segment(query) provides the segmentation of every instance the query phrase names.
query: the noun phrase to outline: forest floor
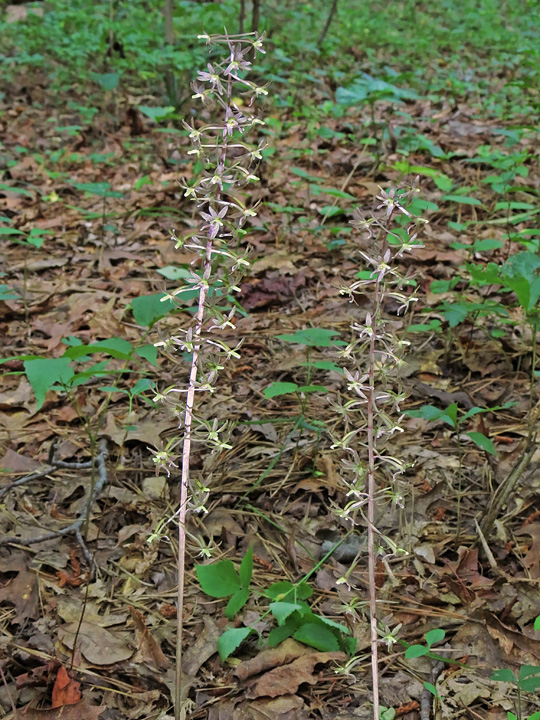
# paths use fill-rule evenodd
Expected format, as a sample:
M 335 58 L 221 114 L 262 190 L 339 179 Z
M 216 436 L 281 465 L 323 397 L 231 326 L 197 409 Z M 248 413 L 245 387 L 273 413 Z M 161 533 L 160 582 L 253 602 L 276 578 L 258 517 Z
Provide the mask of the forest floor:
M 402 433 L 391 437 L 386 448 L 410 467 L 398 481 L 400 504 L 380 496 L 378 531 L 405 552 L 394 553 L 386 543 L 377 572 L 380 623 L 405 643 L 422 643 L 425 632 L 440 627 L 447 635 L 433 651 L 454 661 L 441 665 L 431 657 L 406 659 L 403 644 L 381 643 L 381 703 L 406 720 L 461 717 L 502 720 L 517 707 L 511 684 L 490 679 L 494 670 L 540 665 L 540 636 L 532 625 L 540 610 L 540 515 L 536 450 L 483 537 L 477 527 L 525 453 L 539 396 L 530 376 L 536 358 L 523 312 L 498 285 L 471 287 L 464 262 L 501 263 L 519 247 L 507 237 L 533 225 L 540 187 L 536 135 L 523 133 L 510 145 L 511 128 L 467 105 L 408 99 L 399 109 L 409 114 L 408 127 L 428 140 L 429 148 L 400 152 L 399 139 L 363 146 L 358 139 L 401 123 L 390 103 L 377 102 L 371 131 L 364 111 L 349 107 L 344 117 L 295 115 L 289 110 L 268 110 L 268 139 L 274 152 L 265 159 L 251 203 L 262 202 L 249 234 L 252 264 L 241 290 L 238 329 L 223 339 L 245 338 L 240 359 L 228 362 L 204 408 L 205 417 L 235 421 L 230 450 L 213 455 L 197 444 L 193 472 L 209 489 L 205 515 L 191 516 L 185 615 L 185 642 L 191 718 L 345 719 L 370 717 L 370 650 L 363 520 L 355 528 L 358 544 L 321 562 L 323 544 L 341 539 L 351 526 L 335 512 L 347 502 L 339 449 L 331 447 L 344 428 L 335 407 L 352 397 L 340 371 L 321 369 L 306 381 L 324 386 L 325 391 L 266 398 L 263 390 L 276 380 L 306 385 L 305 360 L 340 362 L 335 349 L 287 343 L 276 336 L 307 328 L 333 330 L 335 339 L 351 341 L 351 322 L 363 323 L 371 303 L 367 294 L 350 303 L 340 292 L 364 266 L 348 222 L 352 206 L 371 213 L 382 188 L 397 187 L 420 171 L 420 195 L 428 223 L 407 266 L 416 272 L 418 302 L 405 318 L 386 306 L 394 331 L 411 342 L 401 379 L 407 396 L 403 410 L 424 406 L 502 409 L 469 417 L 457 431 L 444 422 L 404 416 Z M 137 112 L 138 97 L 107 105 L 90 122 L 63 108 L 38 82 L 2 100 L 1 134 L 5 171 L 0 193 L 3 221 L 18 232 L 3 233 L 0 327 L 4 374 L 0 396 L 1 505 L 0 592 L 0 706 L 9 717 L 120 720 L 171 717 L 176 624 L 176 524 L 159 525 L 175 513 L 179 496 L 179 471 L 157 476 L 151 456 L 177 434 L 178 419 L 152 403 L 151 382 L 160 389 L 188 378 L 185 358 L 147 349 L 182 325 L 190 306 L 156 321 L 156 304 L 131 305 L 135 299 L 173 289 L 192 256 L 174 247 L 169 235 L 189 233 L 199 220 L 176 180 L 193 172 L 186 137 L 172 126 L 166 131 Z M 216 653 L 217 639 L 228 624 L 223 601 L 203 594 L 193 566 L 226 558 L 238 565 L 250 547 L 254 549 L 253 594 L 235 620 L 237 628 L 254 624 L 263 637 L 272 626 L 262 591 L 273 583 L 309 576 L 313 612 L 347 626 L 358 643 L 354 661 L 289 641 L 269 655 L 254 634 L 224 663 Z M 68 388 L 25 371 L 33 357 L 61 359 L 67 348 L 102 342 L 108 378 L 85 356 L 71 364 L 87 376 Z M 527 170 L 511 177 L 513 207 L 488 178 L 506 171 L 489 160 L 471 162 L 487 145 Z M 496 456 L 474 444 L 464 431 L 480 432 L 492 440 Z M 484 314 L 477 305 L 492 301 L 499 311 Z M 435 684 L 439 698 L 425 694 L 424 680 Z M 451 180 L 446 190 L 433 181 L 443 175 Z M 414 334 L 408 327 L 441 321 Z M 96 483 L 100 493 L 85 516 Z M 96 565 L 90 577 L 87 554 Z

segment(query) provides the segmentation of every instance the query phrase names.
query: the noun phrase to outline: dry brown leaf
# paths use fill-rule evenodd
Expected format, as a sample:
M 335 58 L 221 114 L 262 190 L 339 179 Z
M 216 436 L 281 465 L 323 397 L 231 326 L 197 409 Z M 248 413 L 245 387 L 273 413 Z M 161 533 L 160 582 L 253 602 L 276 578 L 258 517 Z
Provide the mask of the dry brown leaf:
M 12 603 L 16 609 L 17 615 L 14 621 L 19 624 L 24 624 L 27 620 L 38 618 L 39 602 L 36 578 L 35 574 L 27 570 L 26 565 L 26 557 L 21 553 L 16 553 L 6 559 L 2 559 L 1 568 L 3 572 L 11 572 L 16 571 L 17 575 L 13 578 L 6 581 L 0 589 L 0 603 L 5 602 Z
M 48 709 L 39 709 L 28 707 L 17 710 L 15 714 L 15 720 L 96 720 L 106 710 L 106 706 L 91 706 L 84 700 L 82 700 L 73 705 L 65 705 L 61 707 Z
M 277 647 L 264 650 L 255 657 L 249 660 L 243 662 L 234 670 L 234 675 L 241 680 L 245 680 L 270 669 L 289 664 L 293 661 L 302 656 L 314 652 L 306 646 L 289 637 Z
M 70 677 L 65 667 L 61 665 L 58 670 L 55 682 L 52 691 L 52 708 L 58 708 L 65 705 L 71 705 L 75 704 L 81 700 L 80 683 Z
M 289 695 L 270 700 L 245 701 L 235 706 L 233 702 L 221 703 L 210 710 L 208 720 L 306 720 L 311 716 L 301 697 L 293 695 Z
M 81 625 L 77 640 L 77 644 L 86 660 L 95 665 L 104 666 L 127 660 L 133 655 L 133 649 L 122 639 L 96 624 L 84 621 Z M 62 643 L 70 649 L 73 649 L 78 626 L 77 621 L 59 628 L 58 636 Z
M 170 663 L 168 659 L 164 654 L 159 645 L 146 626 L 144 618 L 142 614 L 132 606 L 129 607 L 136 631 L 139 650 L 142 656 L 144 661 L 160 669 L 168 667 Z
M 255 680 L 246 692 L 246 697 L 250 698 L 267 697 L 276 697 L 296 692 L 302 683 L 313 685 L 319 681 L 319 673 L 314 672 L 316 665 L 326 663 L 332 660 L 344 661 L 348 656 L 342 652 L 314 652 L 298 658 L 291 663 L 271 670 Z

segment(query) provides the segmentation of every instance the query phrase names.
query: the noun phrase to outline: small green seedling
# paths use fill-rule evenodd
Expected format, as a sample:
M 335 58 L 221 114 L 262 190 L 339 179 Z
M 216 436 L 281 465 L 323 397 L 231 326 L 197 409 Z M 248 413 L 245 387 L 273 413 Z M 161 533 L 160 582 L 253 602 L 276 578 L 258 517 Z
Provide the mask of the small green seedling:
M 312 590 L 304 579 L 294 584 L 288 581 L 273 583 L 262 595 L 271 601 L 267 610 L 262 617 L 272 614 L 278 626 L 269 633 L 267 641 L 270 647 L 274 647 L 289 637 L 324 652 L 343 651 L 352 656 L 356 647 L 356 640 L 350 636 L 350 630 L 345 626 L 313 613 L 305 600 L 311 596 Z M 250 596 L 250 586 L 253 569 L 253 552 L 251 547 L 243 559 L 238 572 L 231 560 L 224 560 L 213 564 L 196 566 L 196 574 L 204 592 L 212 597 L 221 598 L 230 597 L 225 610 L 226 617 L 231 620 L 243 608 Z M 242 628 L 228 628 L 218 640 L 218 651 L 222 660 L 228 658 L 250 634 L 257 631 L 252 626 Z

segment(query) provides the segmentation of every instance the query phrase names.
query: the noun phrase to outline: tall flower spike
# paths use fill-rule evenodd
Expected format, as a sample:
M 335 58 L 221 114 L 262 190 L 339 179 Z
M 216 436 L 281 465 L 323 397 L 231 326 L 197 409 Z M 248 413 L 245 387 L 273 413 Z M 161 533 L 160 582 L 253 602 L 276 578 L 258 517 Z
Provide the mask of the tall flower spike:
M 245 248 L 239 245 L 246 232 L 243 228 L 256 214 L 248 205 L 245 194 L 240 199 L 237 192 L 258 179 L 252 171 L 252 164 L 261 159 L 262 143 L 254 148 L 246 144 L 245 138 L 249 131 L 261 122 L 252 113 L 246 114 L 241 108 L 251 106 L 263 90 L 246 78 L 252 64 L 247 59 L 250 51 L 263 52 L 261 40 L 255 32 L 244 36 L 210 35 L 205 33 L 200 36 L 213 50 L 224 45 L 225 51 L 221 60 L 214 57 L 193 83 L 193 99 L 199 100 L 222 119 L 205 125 L 197 119 L 183 123 L 193 147 L 187 153 L 197 158 L 204 168 L 201 177 L 184 179 L 181 184 L 185 197 L 193 197 L 201 220 L 199 230 L 179 238 L 171 233 L 176 245 L 197 253 L 191 276 L 186 279 L 184 285 L 167 293 L 166 297 L 184 304 L 184 292 L 197 290 L 198 298 L 192 324 L 185 331 L 156 345 L 191 353 L 191 364 L 187 385 L 167 389 L 155 398 L 165 402 L 171 396 L 185 393 L 186 400 L 182 414 L 178 401 L 174 406 L 175 416 L 183 416 L 178 429 L 184 432 L 177 442 L 182 441 L 180 505 L 175 517 L 178 521 L 178 572 L 177 645 L 175 697 L 175 720 L 182 716 L 183 678 L 181 670 L 187 511 L 206 510 L 202 505 L 207 495 L 206 481 L 202 492 L 190 482 L 191 443 L 195 440 L 205 442 L 213 451 L 227 449 L 228 427 L 204 417 L 204 396 L 215 391 L 216 379 L 226 360 L 238 357 L 239 342 L 232 349 L 216 335 L 222 330 L 233 331 L 234 306 L 229 312 L 222 310 L 226 295 L 239 291 L 240 274 L 248 264 Z M 156 463 L 172 474 L 176 464 L 169 454 L 158 451 Z M 196 418 L 194 412 L 195 395 L 199 398 Z M 242 96 L 242 103 L 233 99 Z

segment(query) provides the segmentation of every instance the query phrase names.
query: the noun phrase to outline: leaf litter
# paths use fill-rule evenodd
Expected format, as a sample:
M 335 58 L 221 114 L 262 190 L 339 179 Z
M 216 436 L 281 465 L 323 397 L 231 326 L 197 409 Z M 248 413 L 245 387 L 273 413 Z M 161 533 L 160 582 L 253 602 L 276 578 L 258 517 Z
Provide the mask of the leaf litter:
M 111 445 L 106 489 L 94 501 L 85 537 L 100 573 L 94 578 L 77 571 L 71 560 L 78 541 L 66 535 L 24 548 L 14 543 L 1 549 L 0 595 L 5 633 L 3 669 L 20 718 L 91 720 L 112 709 L 122 717 L 146 717 L 170 707 L 174 653 L 175 550 L 172 539 L 151 550 L 147 542 L 161 518 L 173 514 L 178 500 L 178 474 L 157 484 L 148 448 L 158 448 L 175 434 L 177 423 L 136 399 L 132 408 L 124 392 L 114 393 L 105 409 L 98 382 L 76 388 L 72 408 L 63 394 L 49 387 L 39 412 L 29 382 L 15 374 L 6 376 L 0 399 L 3 487 L 47 465 L 57 444 L 65 461 L 88 462 L 91 454 L 83 423 L 90 419 Z M 368 209 L 380 184 L 398 184 L 403 173 L 395 167 L 404 158 L 387 147 L 384 167 L 368 152 L 353 157 L 352 150 L 322 136 L 310 137 L 285 108 L 280 116 L 292 124 L 276 142 L 266 187 L 257 191 L 265 201 L 259 217 L 267 232 L 254 237 L 254 264 L 242 288 L 241 304 L 249 313 L 238 325 L 246 338 L 241 366 L 226 371 L 209 411 L 239 420 L 234 450 L 212 459 L 199 451 L 194 462 L 199 473 L 213 476 L 206 520 L 191 519 L 192 556 L 212 545 L 216 556 L 239 560 L 250 544 L 256 549 L 255 577 L 260 586 L 310 572 L 326 537 L 341 538 L 347 530 L 331 510 L 345 501 L 337 456 L 306 429 L 289 434 L 300 407 L 290 396 L 263 401 L 263 389 L 273 380 L 304 385 L 306 354 L 276 337 L 312 327 L 330 327 L 346 339 L 351 321 L 363 321 L 367 297 L 346 308 L 338 287 L 358 269 L 346 250 L 330 244 L 344 229 L 326 230 L 321 223 L 329 198 L 310 187 L 341 188 Z M 466 445 L 460 462 L 448 427 L 406 420 L 406 441 L 397 439 L 392 449 L 413 466 L 403 512 L 382 517 L 380 531 L 409 545 L 406 559 L 380 567 L 380 600 L 386 623 L 403 625 L 401 637 L 415 643 L 432 627 L 444 627 L 453 634 L 450 646 L 482 673 L 457 668 L 440 677 L 441 717 L 453 717 L 465 707 L 482 716 L 494 705 L 509 711 L 508 693 L 487 677 L 495 667 L 538 662 L 537 635 L 531 626 L 540 603 L 537 583 L 540 561 L 534 482 L 526 477 L 520 495 L 510 499 L 495 529 L 493 557 L 505 574 L 497 574 L 477 544 L 472 523 L 456 538 L 456 485 L 460 465 L 464 470 L 464 513 L 469 519 L 484 508 L 496 482 L 507 476 L 526 430 L 523 408 L 510 408 L 485 420 L 489 434 L 500 440 L 501 465 L 494 469 L 475 447 Z M 129 306 L 137 297 L 162 292 L 167 284 L 158 270 L 190 262 L 166 240 L 172 224 L 190 224 L 189 210 L 167 168 L 152 166 L 149 183 L 135 191 L 124 176 L 126 127 L 105 116 L 103 138 L 85 136 L 77 151 L 86 157 L 97 150 L 115 155 L 110 167 L 64 163 L 70 180 L 50 179 L 28 155 L 11 164 L 13 187 L 30 187 L 27 195 L 2 190 L 4 207 L 21 232 L 36 227 L 53 231 L 40 249 L 5 243 L 5 279 L 25 300 L 0 300 L 0 325 L 6 357 L 63 354 L 70 335 L 86 345 L 118 336 L 136 345 L 142 335 Z M 238 654 L 242 659 L 233 672 L 216 658 L 217 640 L 223 628 L 222 607 L 190 582 L 186 604 L 187 648 L 184 664 L 195 719 L 257 718 L 358 717 L 369 698 L 369 680 L 363 663 L 344 675 L 333 672 L 347 660 L 343 653 L 319 652 L 288 639 L 275 649 L 261 650 L 253 640 Z M 406 103 L 416 129 L 447 154 L 441 159 L 420 148 L 409 152 L 409 165 L 427 167 L 421 197 L 432 205 L 424 249 L 415 256 L 425 303 L 414 320 L 445 317 L 438 308 L 451 295 L 432 292 L 432 281 L 448 281 L 460 270 L 467 253 L 451 244 L 504 238 L 500 227 L 492 224 L 489 167 L 470 163 L 487 143 L 500 147 L 499 122 L 479 121 L 464 103 L 457 117 L 446 106 L 428 108 L 424 100 Z M 502 343 L 484 338 L 485 326 L 470 324 L 460 328 L 450 348 L 435 333 L 425 339 L 417 367 L 405 380 L 411 408 L 423 403 L 478 405 L 521 400 L 527 393 L 528 376 L 513 366 L 527 363 L 527 343 L 518 326 Z M 0 515 L 1 534 L 28 539 L 76 520 L 88 499 L 91 471 L 61 469 L 6 493 Z M 364 558 L 348 578 L 356 592 L 337 584 L 362 546 L 362 530 L 350 554 L 331 557 L 315 582 L 316 601 L 339 621 L 345 604 L 365 592 Z M 52 107 L 28 108 L 21 95 L 21 111 L 5 130 L 5 148 L 37 148 L 36 128 L 44 127 Z M 384 700 L 398 707 L 420 699 L 421 686 L 403 681 L 402 665 L 390 654 L 385 660 Z M 187 371 L 180 358 L 161 357 L 152 372 L 158 386 Z M 157 156 L 162 137 L 147 130 L 129 177 L 144 174 L 138 163 Z M 100 223 L 104 203 L 83 188 L 103 181 L 123 196 L 106 198 L 115 231 Z M 471 205 L 443 199 L 450 194 L 432 181 L 443 174 L 454 188 L 478 186 Z M 310 416 L 331 424 L 335 417 L 320 393 L 309 397 Z M 526 201 L 539 176 L 536 155 L 528 179 L 515 177 L 516 193 Z M 150 345 L 178 321 L 167 318 L 143 329 Z M 377 102 L 373 115 L 380 123 L 392 112 L 388 104 Z M 346 122 L 359 129 L 364 117 L 352 107 Z M 330 132 L 343 133 L 342 120 L 325 118 Z M 41 201 L 35 188 L 57 195 L 59 203 Z M 247 606 L 245 618 L 260 617 L 257 604 Z M 31 705 L 38 685 L 43 691 L 40 708 Z M 355 633 L 364 649 L 362 621 L 357 619 Z M 335 377 L 320 375 L 327 387 L 339 387 Z M 312 357 L 323 362 L 329 357 L 315 348 Z M 530 139 L 522 139 L 519 148 L 531 151 Z M 487 287 L 483 298 L 502 299 Z M 121 361 L 110 364 L 121 379 Z M 50 670 L 53 654 L 63 663 Z

